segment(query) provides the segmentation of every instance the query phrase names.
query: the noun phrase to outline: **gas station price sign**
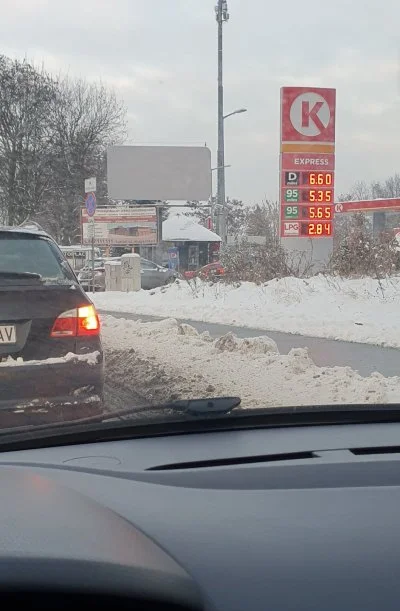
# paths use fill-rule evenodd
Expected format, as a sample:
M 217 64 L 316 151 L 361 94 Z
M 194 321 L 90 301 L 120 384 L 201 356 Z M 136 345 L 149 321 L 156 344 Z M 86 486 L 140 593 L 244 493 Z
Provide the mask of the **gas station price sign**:
M 289 205 L 285 205 L 283 212 L 283 218 L 286 220 L 295 219 L 310 220 L 314 220 L 329 221 L 333 220 L 333 207 L 329 205 L 315 206 Z
M 333 233 L 334 203 L 334 171 L 300 171 L 296 168 L 292 170 L 285 170 L 281 172 L 281 219 L 282 237 L 296 237 L 317 238 L 332 237 Z
M 331 250 L 334 226 L 335 201 L 334 197 L 335 181 L 335 135 L 336 113 L 336 90 L 331 87 L 281 87 L 280 114 L 280 168 L 279 172 L 280 210 L 280 238 L 287 238 L 286 247 L 290 250 L 299 246 L 299 251 L 310 252 L 310 243 L 298 244 L 298 238 L 314 238 L 325 239 L 326 243 L 317 247 L 323 260 L 327 252 Z
M 327 220 L 331 221 L 333 218 L 333 213 L 332 206 L 301 206 L 301 218 L 305 219 L 314 220 Z
M 300 232 L 300 237 L 332 237 L 332 222 L 314 222 L 312 221 L 310 222 L 301 223 Z
M 333 189 L 324 189 L 302 189 L 302 203 L 328 203 L 333 204 Z
M 301 181 L 302 185 L 306 186 L 319 187 L 333 187 L 334 181 L 334 176 L 333 172 L 301 172 Z

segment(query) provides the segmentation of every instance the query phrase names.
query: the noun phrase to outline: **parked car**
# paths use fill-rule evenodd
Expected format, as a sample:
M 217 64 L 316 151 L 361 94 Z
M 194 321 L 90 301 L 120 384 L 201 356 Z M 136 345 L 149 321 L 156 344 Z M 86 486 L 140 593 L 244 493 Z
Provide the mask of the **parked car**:
M 185 279 L 192 279 L 197 277 L 204 280 L 208 280 L 219 279 L 223 276 L 225 272 L 224 268 L 220 262 L 213 262 L 197 270 L 193 270 L 184 272 L 183 275 Z
M 0 408 L 27 405 L 34 400 L 34 405 L 58 405 L 82 403 L 102 403 L 103 389 L 103 353 L 100 335 L 100 321 L 94 306 L 79 284 L 75 275 L 63 254 L 53 239 L 46 233 L 38 229 L 0 227 Z
M 104 257 L 102 258 L 98 258 L 94 260 L 94 277 L 95 291 L 105 291 L 105 263 L 109 261 L 120 261 L 121 257 Z M 93 275 L 92 262 L 88 261 L 78 274 L 78 280 L 85 291 L 93 291 L 93 282 L 92 277 Z
M 141 258 L 141 287 L 146 290 L 153 289 L 165 285 L 174 280 L 177 276 L 176 272 L 146 259 Z M 94 277 L 95 287 L 95 291 L 105 291 L 105 262 L 110 261 L 120 261 L 122 257 L 115 257 L 113 258 L 104 258 L 95 260 L 95 272 Z M 92 290 L 92 265 L 90 263 L 82 269 L 78 276 L 79 281 L 85 290 Z
M 178 276 L 176 271 L 160 265 L 141 257 L 141 285 L 143 289 L 147 290 L 168 284 L 174 281 Z

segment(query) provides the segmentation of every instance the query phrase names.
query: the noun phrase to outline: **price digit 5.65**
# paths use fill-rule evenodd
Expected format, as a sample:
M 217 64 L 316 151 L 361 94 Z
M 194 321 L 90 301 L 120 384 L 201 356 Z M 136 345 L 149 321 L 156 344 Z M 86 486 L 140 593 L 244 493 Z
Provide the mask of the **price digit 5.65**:
M 331 209 L 329 206 L 321 206 L 315 207 L 313 206 L 309 208 L 309 218 L 312 219 L 325 219 L 329 220 L 332 218 L 332 214 Z

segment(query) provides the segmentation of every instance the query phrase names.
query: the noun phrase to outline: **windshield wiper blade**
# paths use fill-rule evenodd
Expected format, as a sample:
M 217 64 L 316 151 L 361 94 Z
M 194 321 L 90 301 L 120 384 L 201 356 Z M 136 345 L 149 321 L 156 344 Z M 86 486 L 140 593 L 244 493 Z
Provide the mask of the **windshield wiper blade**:
M 30 279 L 41 280 L 42 276 L 39 273 L 22 272 L 4 271 L 0 270 L 0 278 L 13 279 Z
M 194 415 L 200 415 L 227 414 L 240 405 L 241 401 L 240 397 L 219 397 L 215 398 L 206 398 L 183 400 L 179 400 L 159 406 L 159 409 L 170 409 L 174 411 L 181 411 L 187 414 Z
M 76 419 L 63 421 L 56 421 L 44 424 L 30 424 L 0 429 L 0 438 L 9 435 L 13 433 L 17 434 L 27 432 L 32 433 L 49 430 L 93 424 L 111 423 L 116 420 L 131 423 L 135 416 L 145 413 L 149 415 L 159 413 L 166 413 L 175 414 L 182 417 L 195 419 L 199 417 L 205 418 L 210 417 L 215 417 L 227 415 L 240 405 L 241 401 L 240 397 L 218 397 L 216 398 L 205 398 L 186 400 L 180 400 L 158 405 L 149 405 L 141 407 L 107 412 Z
M 126 417 L 131 417 L 141 413 L 152 412 L 161 412 L 170 411 L 173 413 L 181 413 L 190 416 L 205 416 L 224 415 L 228 414 L 235 408 L 240 406 L 241 401 L 240 397 L 224 397 L 191 399 L 185 400 L 178 400 L 155 406 L 147 406 L 126 410 L 121 410 L 117 412 L 112 412 L 103 415 L 103 420 L 108 421 L 115 418 L 122 419 Z M 92 417 L 97 419 L 97 416 Z

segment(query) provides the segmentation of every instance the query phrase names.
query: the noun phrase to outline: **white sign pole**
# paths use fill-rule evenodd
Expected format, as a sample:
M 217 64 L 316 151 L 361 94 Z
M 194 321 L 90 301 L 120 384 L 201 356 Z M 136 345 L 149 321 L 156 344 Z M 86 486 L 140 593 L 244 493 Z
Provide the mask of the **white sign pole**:
M 95 274 L 94 270 L 95 268 L 94 264 L 95 252 L 94 248 L 95 240 L 95 232 L 94 217 L 94 213 L 91 218 L 91 247 L 92 269 L 92 282 L 93 294 L 95 291 Z M 85 180 L 84 185 L 85 190 L 85 194 L 90 193 L 96 193 L 96 177 L 92 177 Z

